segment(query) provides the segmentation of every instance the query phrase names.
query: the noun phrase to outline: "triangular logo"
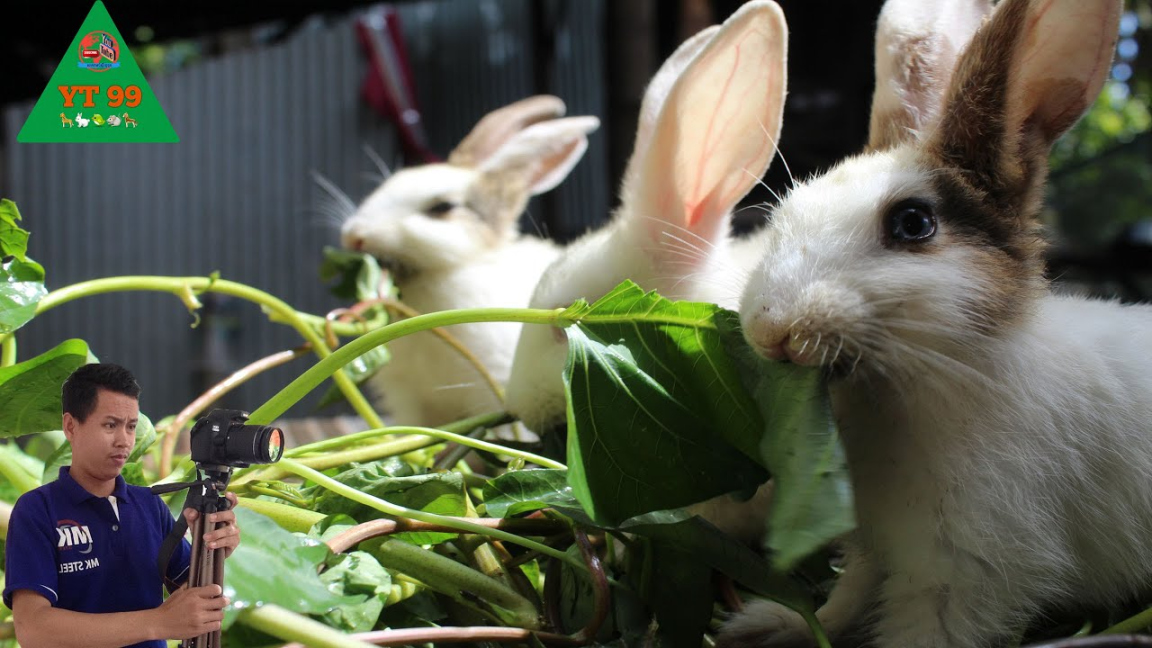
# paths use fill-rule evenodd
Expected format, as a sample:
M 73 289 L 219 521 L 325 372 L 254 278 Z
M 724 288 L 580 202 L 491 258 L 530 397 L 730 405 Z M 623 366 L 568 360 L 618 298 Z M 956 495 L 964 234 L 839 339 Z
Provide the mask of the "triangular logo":
M 23 143 L 107 143 L 178 142 L 179 138 L 171 125 L 102 2 L 97 0 L 88 15 L 17 137 L 17 141 Z

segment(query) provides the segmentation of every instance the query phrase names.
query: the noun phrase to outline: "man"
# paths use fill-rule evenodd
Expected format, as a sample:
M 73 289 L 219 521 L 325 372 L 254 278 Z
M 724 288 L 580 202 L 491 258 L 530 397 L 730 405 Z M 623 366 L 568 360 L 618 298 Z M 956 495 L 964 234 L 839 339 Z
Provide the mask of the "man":
M 72 449 L 72 466 L 60 468 L 59 479 L 26 493 L 17 501 L 11 515 L 6 546 L 6 584 L 2 600 L 12 609 L 17 639 L 23 648 L 115 647 L 165 648 L 167 639 L 187 639 L 219 629 L 227 602 L 218 585 L 179 589 L 166 599 L 157 566 L 159 547 L 175 523 L 165 503 L 146 488 L 127 485 L 120 474 L 134 446 L 140 388 L 129 371 L 114 364 L 90 364 L 75 370 L 63 387 L 63 430 Z M 226 558 L 240 544 L 233 510 L 210 514 L 206 528 L 219 521 L 223 526 L 204 535 L 209 548 L 222 548 Z M 186 581 L 191 548 L 185 539 L 173 553 L 165 579 L 170 590 Z M 184 515 L 191 525 L 199 512 L 185 508 Z M 228 500 L 235 506 L 235 494 L 228 493 Z

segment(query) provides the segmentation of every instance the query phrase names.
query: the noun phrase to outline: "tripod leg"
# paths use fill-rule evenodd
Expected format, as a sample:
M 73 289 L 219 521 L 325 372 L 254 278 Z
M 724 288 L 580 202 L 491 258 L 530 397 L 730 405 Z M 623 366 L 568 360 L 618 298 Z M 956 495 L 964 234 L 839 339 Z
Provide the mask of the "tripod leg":
M 224 549 L 213 549 L 209 554 L 212 565 L 211 581 L 219 586 L 223 594 L 224 576 Z M 208 635 L 208 640 L 206 648 L 221 648 L 221 630 L 216 630 Z M 221 523 L 216 523 L 212 526 L 214 530 L 218 529 L 222 527 Z

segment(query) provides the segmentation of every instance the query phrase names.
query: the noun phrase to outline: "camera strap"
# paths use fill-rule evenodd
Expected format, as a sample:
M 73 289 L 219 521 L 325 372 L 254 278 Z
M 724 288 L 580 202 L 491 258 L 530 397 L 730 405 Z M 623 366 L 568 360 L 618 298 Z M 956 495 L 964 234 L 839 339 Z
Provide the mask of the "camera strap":
M 183 514 L 183 510 L 190 507 L 201 511 L 204 498 L 202 492 L 207 480 L 199 480 L 195 482 L 157 485 L 151 488 L 152 492 L 157 495 L 182 489 L 188 488 L 184 503 L 175 521 L 172 529 L 162 542 L 157 556 L 157 567 L 160 578 L 169 591 L 173 591 L 180 585 L 166 576 L 171 557 L 177 548 L 183 541 L 188 528 L 187 520 Z

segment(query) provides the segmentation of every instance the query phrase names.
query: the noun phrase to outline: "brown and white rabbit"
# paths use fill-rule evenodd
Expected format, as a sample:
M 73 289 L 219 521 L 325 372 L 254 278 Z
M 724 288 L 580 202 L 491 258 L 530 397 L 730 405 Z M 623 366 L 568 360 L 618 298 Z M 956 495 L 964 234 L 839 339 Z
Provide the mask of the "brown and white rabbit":
M 610 224 L 571 244 L 544 273 L 531 298 L 533 308 L 565 307 L 578 299 L 596 300 L 628 278 L 671 299 L 692 299 L 735 306 L 740 294 L 730 278 L 758 259 L 757 247 L 734 242 L 729 235 L 731 210 L 758 181 L 774 156 L 781 125 L 786 85 L 787 26 L 775 2 L 760 0 L 746 3 L 721 26 L 707 28 L 681 45 L 656 73 L 644 95 L 636 141 L 623 181 L 621 205 Z M 565 418 L 562 376 L 568 346 L 563 331 L 543 326 L 526 326 L 517 347 L 507 394 L 508 407 L 533 429 L 540 430 Z M 749 515 L 743 506 L 729 509 L 726 497 L 695 509 L 720 527 L 748 538 L 762 533 L 762 519 Z M 765 509 L 767 489 L 751 505 Z
M 560 118 L 566 110 L 560 98 L 537 95 L 497 110 L 484 117 L 443 164 L 426 165 L 397 171 L 364 200 L 342 227 L 343 246 L 373 254 L 392 270 L 402 301 L 421 313 L 473 307 L 524 307 L 541 272 L 559 254 L 556 246 L 540 238 L 518 234 L 517 222 L 531 196 L 550 190 L 566 177 L 587 149 L 587 135 L 597 129 L 600 121 L 590 116 Z M 390 344 L 391 360 L 371 380 L 373 391 L 384 396 L 385 406 L 397 424 L 436 425 L 504 407 L 470 363 L 436 336 L 426 333 L 405 337 Z M 473 353 L 501 385 L 506 381 L 520 323 L 483 323 L 454 326 L 448 331 Z
M 1114 604 L 1152 588 L 1152 308 L 1053 295 L 1043 277 L 1044 247 L 1038 219 L 1051 145 L 1090 107 L 1108 76 L 1122 0 L 1002 0 L 965 48 L 949 80 L 946 45 L 966 40 L 962 32 L 928 33 L 905 42 L 903 106 L 884 99 L 875 102 L 870 150 L 795 188 L 775 210 L 764 243 L 764 260 L 745 288 L 740 310 L 746 338 L 765 357 L 825 368 L 854 488 L 858 528 L 849 538 L 845 571 L 818 616 L 833 638 L 861 628 L 879 648 L 964 648 L 1010 645 L 1044 609 Z M 719 646 L 796 646 L 814 643 L 798 614 L 761 602 L 728 623 Z M 972 2 L 935 2 L 959 16 Z M 938 28 L 965 30 L 964 20 Z M 935 83 L 947 90 L 933 97 Z

